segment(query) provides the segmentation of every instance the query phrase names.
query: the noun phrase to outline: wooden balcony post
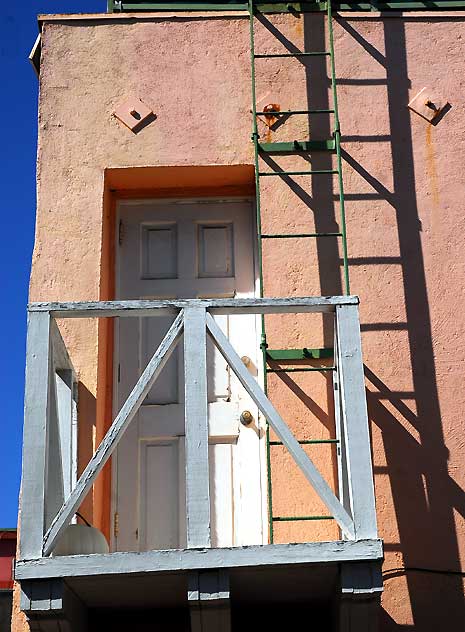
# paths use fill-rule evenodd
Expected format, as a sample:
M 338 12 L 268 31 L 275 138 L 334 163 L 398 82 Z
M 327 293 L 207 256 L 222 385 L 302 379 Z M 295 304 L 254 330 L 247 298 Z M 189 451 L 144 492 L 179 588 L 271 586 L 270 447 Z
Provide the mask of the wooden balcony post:
M 47 476 L 49 403 L 49 384 L 51 360 L 50 326 L 51 320 L 49 311 L 33 312 L 28 314 L 24 423 L 20 517 L 20 559 L 33 559 L 42 557 L 44 529 L 45 525 L 45 491 Z
M 187 544 L 188 548 L 203 548 L 211 546 L 210 502 L 209 483 L 207 383 L 206 346 L 206 308 L 193 307 L 185 309 L 184 324 L 184 360 L 185 382 L 185 448 L 186 470 L 186 506 Z
M 377 538 L 377 530 L 371 453 L 361 345 L 358 305 L 337 305 L 336 310 L 337 354 L 336 361 L 341 401 L 341 410 L 342 438 L 344 442 L 345 459 L 350 505 L 355 528 L 355 539 L 364 539 Z

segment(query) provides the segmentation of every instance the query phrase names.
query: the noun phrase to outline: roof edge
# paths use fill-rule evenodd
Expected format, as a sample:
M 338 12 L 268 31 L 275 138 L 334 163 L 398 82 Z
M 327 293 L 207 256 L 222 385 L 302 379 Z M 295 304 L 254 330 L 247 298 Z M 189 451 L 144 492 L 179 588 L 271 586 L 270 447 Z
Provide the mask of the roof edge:
M 213 17 L 249 17 L 249 11 L 237 9 L 224 11 L 219 10 L 187 11 L 177 10 L 173 6 L 173 10 L 167 11 L 142 12 L 90 13 L 50 14 L 39 14 L 37 18 L 40 25 L 45 22 L 82 21 L 145 21 L 153 19 L 176 17 L 202 17 L 206 18 Z M 434 11 L 416 10 L 404 11 L 400 10 L 382 11 L 343 11 L 334 12 L 333 16 L 342 16 L 348 18 L 359 18 L 372 19 L 401 17 L 405 19 L 420 18 L 433 18 L 437 19 L 446 18 L 465 18 L 465 12 L 458 10 L 438 10 Z

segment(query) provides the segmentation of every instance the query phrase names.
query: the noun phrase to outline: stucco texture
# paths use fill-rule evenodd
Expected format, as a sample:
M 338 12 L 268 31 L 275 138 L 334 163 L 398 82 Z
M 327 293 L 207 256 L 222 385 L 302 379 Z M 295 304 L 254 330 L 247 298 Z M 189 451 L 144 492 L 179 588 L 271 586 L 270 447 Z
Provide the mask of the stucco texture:
M 464 218 L 464 19 L 460 16 L 391 16 L 343 14 L 335 23 L 335 54 L 342 135 L 351 292 L 360 296 L 363 344 L 380 536 L 385 540 L 385 582 L 381 630 L 460 630 L 465 626 L 462 577 L 455 575 L 421 573 L 407 568 L 461 570 L 465 553 L 464 407 L 465 317 L 462 307 L 465 290 Z M 105 170 L 142 167 L 252 165 L 249 34 L 247 17 L 162 17 L 143 20 L 44 21 L 39 117 L 38 196 L 37 228 L 31 282 L 31 300 L 96 300 L 102 297 L 102 277 L 108 273 L 108 259 L 103 255 Z M 343 293 L 340 244 L 333 238 L 319 240 L 268 240 L 263 253 L 265 296 L 337 295 Z M 336 177 L 330 176 L 263 178 L 261 196 L 263 233 L 334 231 L 340 227 Z M 257 60 L 257 105 L 279 104 L 282 110 L 332 107 L 327 59 Z M 331 403 L 332 390 L 326 374 L 278 375 L 270 379 L 269 394 L 300 438 L 334 438 Z M 327 47 L 326 23 L 322 15 L 262 16 L 256 28 L 256 51 L 323 50 Z M 326 513 L 282 448 L 272 448 L 275 514 Z M 331 343 L 332 324 L 315 317 L 289 316 L 267 319 L 268 344 L 271 348 L 316 347 Z M 97 393 L 97 329 L 94 322 L 74 322 L 63 330 L 90 406 Z M 331 115 L 291 117 L 273 131 L 260 121 L 262 139 L 282 140 L 330 138 L 332 127 Z M 451 108 L 434 127 L 406 106 L 423 87 L 436 88 L 449 101 Z M 111 115 L 115 108 L 133 94 L 155 111 L 156 119 L 135 135 Z M 276 542 L 337 538 L 336 528 L 327 521 L 277 526 Z M 336 485 L 334 448 L 329 444 L 308 448 L 330 483 Z M 272 159 L 281 168 L 310 168 L 305 158 Z M 313 155 L 313 168 L 333 168 L 333 155 Z

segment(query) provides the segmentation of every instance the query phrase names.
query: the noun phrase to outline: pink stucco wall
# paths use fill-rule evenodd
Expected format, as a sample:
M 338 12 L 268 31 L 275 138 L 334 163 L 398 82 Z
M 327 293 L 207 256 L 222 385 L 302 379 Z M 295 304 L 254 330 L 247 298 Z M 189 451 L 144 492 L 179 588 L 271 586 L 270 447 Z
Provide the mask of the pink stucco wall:
M 459 630 L 463 622 L 463 582 L 460 576 L 393 570 L 402 567 L 460 570 L 465 554 L 463 442 L 465 318 L 462 306 L 465 291 L 464 216 L 464 66 L 465 18 L 459 14 L 392 16 L 343 14 L 335 25 L 336 68 L 344 153 L 344 174 L 352 293 L 359 294 L 373 450 L 379 527 L 386 551 L 382 630 Z M 37 229 L 31 281 L 31 300 L 98 300 L 104 262 L 102 256 L 104 169 L 122 167 L 252 164 L 248 19 L 243 14 L 228 16 L 148 16 L 144 20 L 51 18 L 44 20 L 41 83 Z M 264 250 L 265 293 L 270 296 L 341 294 L 340 253 L 332 240 L 316 242 L 266 242 Z M 338 211 L 336 180 L 295 178 L 291 186 L 279 178 L 265 178 L 262 191 L 263 232 L 335 231 Z M 257 61 L 257 104 L 278 103 L 282 110 L 329 106 L 330 100 L 326 61 L 316 58 L 304 64 L 294 60 Z M 332 437 L 328 385 L 324 377 L 313 375 L 271 380 L 270 393 L 279 410 L 293 411 L 294 429 L 301 438 Z M 308 14 L 301 16 L 267 16 L 257 28 L 256 49 L 262 51 L 284 51 L 282 42 L 309 50 L 324 50 L 326 36 L 323 16 Z M 274 456 L 276 513 L 323 512 L 284 453 Z M 268 322 L 269 345 L 273 348 L 319 346 L 328 341 L 326 329 L 316 320 L 286 317 Z M 88 400 L 96 395 L 97 328 L 90 320 L 65 330 Z M 142 98 L 156 113 L 158 119 L 135 136 L 111 115 L 116 106 L 131 94 Z M 261 123 L 261 133 L 271 141 L 330 137 L 330 118 L 313 118 L 310 130 L 306 117 L 295 117 L 270 134 Z M 407 102 L 423 87 L 436 87 L 451 104 L 450 110 L 435 127 L 407 109 Z M 326 523 L 278 527 L 277 541 L 334 538 L 335 530 Z M 334 483 L 334 471 L 330 447 L 312 448 L 315 461 Z M 303 161 L 285 157 L 278 161 L 281 167 L 306 165 Z M 329 168 L 332 157 L 317 156 L 313 166 Z

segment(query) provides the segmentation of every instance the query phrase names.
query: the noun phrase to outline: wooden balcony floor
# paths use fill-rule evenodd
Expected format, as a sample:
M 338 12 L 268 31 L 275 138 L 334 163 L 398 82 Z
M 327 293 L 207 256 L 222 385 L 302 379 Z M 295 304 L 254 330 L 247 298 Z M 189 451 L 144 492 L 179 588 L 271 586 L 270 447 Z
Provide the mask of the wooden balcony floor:
M 152 551 L 143 553 L 121 553 L 55 557 L 17 562 L 16 580 L 44 580 L 63 579 L 88 608 L 169 608 L 187 606 L 187 580 L 189 571 L 221 569 L 229 570 L 232 603 L 247 607 L 268 603 L 308 603 L 313 600 L 320 603 L 331 599 L 338 580 L 339 564 L 345 562 L 371 562 L 382 559 L 382 545 L 380 540 L 363 540 L 240 547 L 219 549 L 203 549 Z

